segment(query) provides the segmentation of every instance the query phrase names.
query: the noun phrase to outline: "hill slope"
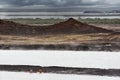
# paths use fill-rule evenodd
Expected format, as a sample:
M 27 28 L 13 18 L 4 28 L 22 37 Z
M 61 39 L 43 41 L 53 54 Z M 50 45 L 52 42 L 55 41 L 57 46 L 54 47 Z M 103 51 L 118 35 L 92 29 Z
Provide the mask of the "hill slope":
M 9 35 L 34 35 L 49 34 L 80 34 L 95 33 L 110 33 L 114 31 L 103 29 L 104 28 L 99 28 L 94 26 L 83 23 L 80 22 L 72 18 L 70 18 L 70 19 L 64 22 L 61 22 L 53 25 L 45 26 L 35 26 L 25 25 L 17 23 L 12 22 L 10 21 L 6 21 L 0 20 L 0 34 Z
M 85 23 L 80 22 L 72 18 L 70 18 L 70 19 L 64 22 L 63 22 L 49 26 L 47 28 L 48 31 L 46 32 L 56 33 L 60 33 L 58 34 L 62 33 L 66 34 L 70 33 L 68 34 L 72 33 L 70 34 L 75 33 L 85 34 L 88 33 L 107 33 L 112 32 L 114 31 L 103 29 L 104 28 L 100 28 L 90 25 L 89 25 Z

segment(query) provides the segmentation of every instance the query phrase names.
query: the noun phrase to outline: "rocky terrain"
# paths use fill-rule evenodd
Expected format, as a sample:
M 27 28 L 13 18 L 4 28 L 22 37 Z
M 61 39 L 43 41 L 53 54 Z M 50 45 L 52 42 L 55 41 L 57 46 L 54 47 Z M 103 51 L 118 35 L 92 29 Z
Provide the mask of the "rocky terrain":
M 84 75 L 91 75 L 106 76 L 120 76 L 120 69 L 106 69 L 92 68 L 79 68 L 65 67 L 61 67 L 53 66 L 47 67 L 37 66 L 23 65 L 0 65 L 0 71 L 7 71 L 22 72 L 37 73 L 37 72 L 42 73 L 49 73 L 64 74 L 69 74 Z
M 120 32 L 110 30 L 106 28 L 100 27 L 95 26 L 80 22 L 72 18 L 71 18 L 66 21 L 50 25 L 37 25 L 39 26 L 32 25 L 22 24 L 9 21 L 0 20 L 0 49 L 10 49 L 8 50 L 15 49 L 35 49 L 39 50 L 43 49 L 48 50 L 75 50 L 94 51 L 119 51 L 120 49 Z
M 113 32 L 113 31 L 101 28 L 100 28 L 90 25 L 80 22 L 72 18 L 70 18 L 70 19 L 64 22 L 61 22 L 53 25 L 43 26 L 34 26 L 19 24 L 20 23 L 15 23 L 11 21 L 6 21 L 0 20 L 0 34 L 7 35 L 23 35 L 21 36 L 27 35 L 31 36 L 32 35 L 39 35 L 43 34 L 41 35 L 50 34 L 54 34 L 52 35 L 59 34 L 81 34 L 96 33 L 106 33 Z

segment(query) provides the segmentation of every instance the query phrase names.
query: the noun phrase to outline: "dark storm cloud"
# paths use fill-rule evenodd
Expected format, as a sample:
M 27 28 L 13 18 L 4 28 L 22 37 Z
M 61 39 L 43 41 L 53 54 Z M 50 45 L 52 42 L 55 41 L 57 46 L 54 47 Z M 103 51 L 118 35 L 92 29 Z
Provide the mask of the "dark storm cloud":
M 58 7 L 63 6 L 61 7 L 70 6 L 80 6 L 93 5 L 97 5 L 102 3 L 103 5 L 104 1 L 102 0 L 98 0 L 94 1 L 90 0 L 0 0 L 0 4 L 4 6 L 5 3 L 5 5 L 14 6 L 22 6 L 20 7 L 25 6 L 40 5 L 49 6 Z

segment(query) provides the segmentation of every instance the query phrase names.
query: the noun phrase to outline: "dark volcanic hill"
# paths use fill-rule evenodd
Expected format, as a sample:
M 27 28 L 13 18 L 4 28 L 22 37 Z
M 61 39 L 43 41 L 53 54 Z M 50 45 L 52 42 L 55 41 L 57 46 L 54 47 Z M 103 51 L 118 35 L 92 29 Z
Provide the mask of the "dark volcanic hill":
M 83 33 L 85 34 L 88 33 L 107 33 L 112 32 L 114 31 L 103 29 L 104 28 L 100 28 L 90 25 L 89 25 L 85 23 L 80 22 L 72 18 L 68 19 L 67 21 L 52 25 L 47 27 L 50 32 L 55 33 L 64 33 L 65 34 L 70 33 L 68 34 L 73 33 L 81 33 L 79 34 Z
M 25 25 L 17 23 L 12 22 L 10 21 L 6 21 L 0 20 L 0 34 L 9 35 L 34 35 L 49 34 L 80 34 L 95 33 L 110 33 L 114 31 L 103 29 L 104 28 L 100 28 L 90 25 L 89 25 L 85 23 L 80 22 L 72 18 L 70 18 L 70 19 L 64 22 L 61 22 L 53 25 L 45 26 L 35 26 Z

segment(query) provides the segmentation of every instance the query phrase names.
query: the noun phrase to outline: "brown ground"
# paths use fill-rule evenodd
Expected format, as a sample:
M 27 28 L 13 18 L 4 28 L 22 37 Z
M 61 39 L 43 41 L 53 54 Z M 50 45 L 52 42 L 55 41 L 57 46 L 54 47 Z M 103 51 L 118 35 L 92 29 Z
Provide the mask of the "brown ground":
M 45 44 L 75 44 L 86 43 L 90 43 L 90 41 L 96 41 L 100 39 L 104 36 L 108 35 L 110 34 L 105 33 L 107 34 L 69 34 L 71 35 L 65 34 L 50 35 L 33 36 L 20 36 L 6 35 L 0 35 L 0 44 L 9 44 L 20 45 L 24 45 L 24 44 L 28 45 L 32 45 Z
M 6 21 L 0 20 L 0 34 L 7 35 L 23 35 L 21 36 L 30 35 L 28 36 L 34 35 L 38 35 L 36 36 L 43 34 L 41 35 L 50 34 L 54 35 L 57 34 L 81 34 L 96 33 L 106 33 L 113 32 L 113 31 L 101 28 L 100 28 L 90 25 L 83 23 L 80 22 L 72 18 L 70 18 L 70 19 L 64 22 L 58 23 L 53 25 L 43 26 L 36 26 L 24 25 L 8 21 Z
M 114 28 L 112 24 L 107 25 L 93 24 L 89 25 L 84 23 L 82 23 L 71 18 L 68 20 L 67 21 L 52 25 L 26 25 L 15 23 L 13 22 L 0 20 L 0 44 L 10 45 L 8 44 L 17 45 L 31 45 L 48 44 L 79 44 L 79 45 L 83 43 L 87 44 L 91 44 L 108 43 L 120 43 L 120 33 L 113 32 L 116 31 L 120 31 L 119 25 L 116 24 L 116 28 L 115 26 Z
M 101 28 L 102 28 L 115 31 L 120 32 L 120 24 L 90 24 Z

